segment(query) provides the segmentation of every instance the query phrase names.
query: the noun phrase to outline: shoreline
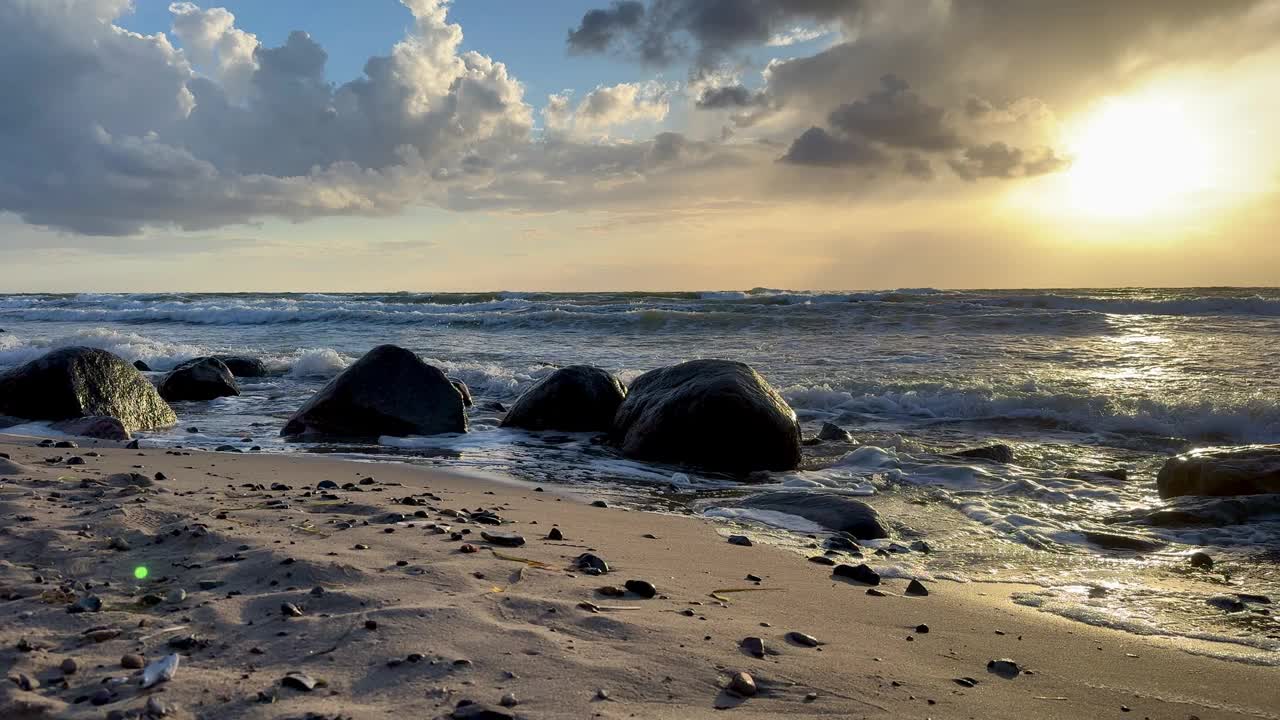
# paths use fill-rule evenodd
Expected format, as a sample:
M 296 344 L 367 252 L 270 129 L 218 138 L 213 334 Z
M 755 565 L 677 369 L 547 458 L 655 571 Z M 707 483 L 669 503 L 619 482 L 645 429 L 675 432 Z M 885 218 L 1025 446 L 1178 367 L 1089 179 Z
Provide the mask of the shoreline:
M 41 684 L 31 693 L 7 682 L 0 707 L 48 707 L 47 717 L 92 718 L 143 708 L 151 694 L 173 709 L 169 717 L 388 717 L 398 714 L 446 718 L 464 698 L 521 718 L 708 718 L 725 711 L 750 717 L 1026 717 L 1277 718 L 1280 699 L 1273 669 L 1192 654 L 1170 642 L 1082 624 L 1015 604 L 1008 598 L 1019 586 L 933 582 L 928 597 L 903 597 L 906 580 L 886 580 L 879 598 L 784 549 L 729 544 L 721 525 L 696 517 L 594 507 L 575 492 L 398 464 L 317 457 L 119 449 L 114 443 L 82 441 L 78 450 L 37 449 L 33 438 L 0 437 L 0 450 L 31 471 L 3 478 L 0 586 L 20 597 L 1 604 L 0 653 L 8 675 L 23 673 Z M 123 683 L 106 706 L 72 702 L 136 672 L 120 668 L 121 655 L 137 652 L 152 660 L 169 653 L 168 640 L 193 632 L 210 645 L 183 652 L 177 676 L 151 693 Z M 88 581 L 105 609 L 76 615 L 37 598 L 59 582 Z M 112 472 L 165 473 L 144 492 L 98 483 Z M 601 596 L 594 589 L 635 579 L 652 582 L 657 598 Z M 727 672 L 751 672 L 761 692 L 746 700 L 722 690 Z M 337 501 L 304 496 L 318 481 L 353 482 L 372 475 L 376 483 L 334 493 Z M 605 557 L 613 572 L 593 578 L 570 568 L 582 551 Z M 464 524 L 440 511 L 495 509 L 505 525 Z M 519 532 L 527 541 L 521 548 L 494 547 L 478 537 L 481 531 Z M 328 684 L 308 692 L 280 687 L 281 677 L 298 670 Z M 988 660 L 1011 658 L 1029 672 L 1010 680 L 986 671 Z M 42 458 L 71 452 L 86 458 L 86 465 L 48 469 Z M 761 637 L 769 654 L 756 659 L 738 647 L 745 637 Z M 473 531 L 460 542 L 425 527 L 445 523 Z M 97 644 L 81 634 L 101 624 L 121 632 Z M 68 656 L 81 666 L 63 690 L 59 663 Z M 789 631 L 810 634 L 824 643 L 815 649 L 787 641 Z M 141 584 L 130 573 L 140 563 L 153 571 Z M 392 500 L 410 494 L 428 505 L 405 506 Z M 544 540 L 553 524 L 563 529 L 563 541 Z M 166 598 L 152 607 L 137 604 L 148 593 Z M 301 617 L 282 616 L 282 603 L 298 606 Z M 123 537 L 131 549 L 107 550 L 114 537 Z M 709 595 L 724 588 L 769 591 L 729 594 Z M 423 659 L 387 667 L 417 652 Z M 409 516 L 397 523 L 386 522 L 390 512 Z M 90 480 L 85 488 L 59 476 Z M 23 638 L 35 651 L 16 650 Z M 178 587 L 187 598 L 169 602 Z M 464 541 L 480 552 L 459 552 Z M 516 705 L 499 705 L 510 692 Z

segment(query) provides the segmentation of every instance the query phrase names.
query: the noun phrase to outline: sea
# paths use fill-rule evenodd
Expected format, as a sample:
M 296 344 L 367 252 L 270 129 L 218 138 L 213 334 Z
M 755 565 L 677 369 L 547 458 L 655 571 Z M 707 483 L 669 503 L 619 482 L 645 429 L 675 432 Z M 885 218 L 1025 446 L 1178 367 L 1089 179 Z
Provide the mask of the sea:
M 266 379 L 241 379 L 242 396 L 175 406 L 180 424 L 170 431 L 140 434 L 143 446 L 258 446 L 261 452 L 327 452 L 373 461 L 409 462 L 577 488 L 639 509 L 703 514 L 735 531 L 807 555 L 826 536 L 822 528 L 794 516 L 732 508 L 732 497 L 778 488 L 858 496 L 875 506 L 894 529 L 894 540 L 868 543 L 868 562 L 889 577 L 918 577 L 939 583 L 1020 583 L 1009 600 L 1068 618 L 1162 639 L 1187 650 L 1243 662 L 1280 665 L 1280 516 L 1264 515 L 1230 526 L 1151 527 L 1141 518 L 1164 505 L 1156 493 L 1155 474 L 1168 457 L 1197 446 L 1280 443 L 1280 288 L 991 290 L 906 289 L 871 292 L 817 292 L 758 288 L 744 291 L 551 293 L 531 292 L 444 293 L 52 294 L 0 295 L 0 372 L 56 348 L 76 345 L 102 348 L 161 373 L 190 357 L 219 353 L 256 355 L 273 371 Z M 647 370 L 694 358 L 729 358 L 753 365 L 792 404 L 808 437 L 827 421 L 848 429 L 857 442 L 806 445 L 800 470 L 737 479 L 622 459 L 590 435 L 500 430 L 500 408 L 559 365 L 585 363 L 607 368 L 628 382 Z M 277 435 L 290 413 L 361 354 L 384 342 L 405 346 L 470 387 L 476 401 L 467 435 L 391 439 L 364 446 L 285 443 Z M 1005 465 L 958 459 L 948 453 L 994 443 L 1012 446 L 1016 462 Z M 1138 536 L 1161 544 L 1158 550 L 1138 553 L 1097 544 L 1097 532 Z M 1186 559 L 1194 551 L 1208 552 L 1217 562 L 1212 570 L 1194 569 Z M 50 436 L 45 426 L 29 425 L 8 431 Z M 931 552 L 904 551 L 916 539 L 926 541 Z

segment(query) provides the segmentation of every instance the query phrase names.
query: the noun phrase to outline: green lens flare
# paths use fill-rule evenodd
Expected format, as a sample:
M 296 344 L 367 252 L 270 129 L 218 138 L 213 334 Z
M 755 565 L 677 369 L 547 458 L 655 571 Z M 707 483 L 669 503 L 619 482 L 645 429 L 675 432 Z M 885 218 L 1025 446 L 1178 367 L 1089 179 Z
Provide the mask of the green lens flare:
M 149 572 L 148 568 L 144 566 L 139 566 L 135 568 L 134 573 L 135 578 L 140 580 L 144 579 L 148 576 Z

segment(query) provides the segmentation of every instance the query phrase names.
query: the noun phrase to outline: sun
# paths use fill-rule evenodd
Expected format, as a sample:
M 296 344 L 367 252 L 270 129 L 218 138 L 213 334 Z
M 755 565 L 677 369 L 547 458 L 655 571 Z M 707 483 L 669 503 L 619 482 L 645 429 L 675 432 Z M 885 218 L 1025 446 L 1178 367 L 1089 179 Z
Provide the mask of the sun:
M 1198 114 L 1193 99 L 1159 95 L 1107 99 L 1067 132 L 1066 143 L 1073 162 L 1063 178 L 1066 204 L 1075 215 L 1104 219 L 1150 219 L 1175 213 L 1201 195 L 1217 189 L 1222 178 L 1222 167 L 1217 128 Z

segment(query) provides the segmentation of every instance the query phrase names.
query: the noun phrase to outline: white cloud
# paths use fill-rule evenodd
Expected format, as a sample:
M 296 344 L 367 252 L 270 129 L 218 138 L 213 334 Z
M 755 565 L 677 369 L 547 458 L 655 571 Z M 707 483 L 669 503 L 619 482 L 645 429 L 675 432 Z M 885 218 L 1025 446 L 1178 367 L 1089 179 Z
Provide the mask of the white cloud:
M 622 83 L 611 86 L 599 86 L 585 95 L 575 108 L 571 106 L 571 96 L 568 92 L 550 95 L 542 112 L 546 129 L 555 137 L 575 136 L 584 138 L 607 136 L 610 130 L 633 123 L 657 123 L 665 119 L 670 109 L 669 89 L 660 83 L 651 81 L 642 83 Z

